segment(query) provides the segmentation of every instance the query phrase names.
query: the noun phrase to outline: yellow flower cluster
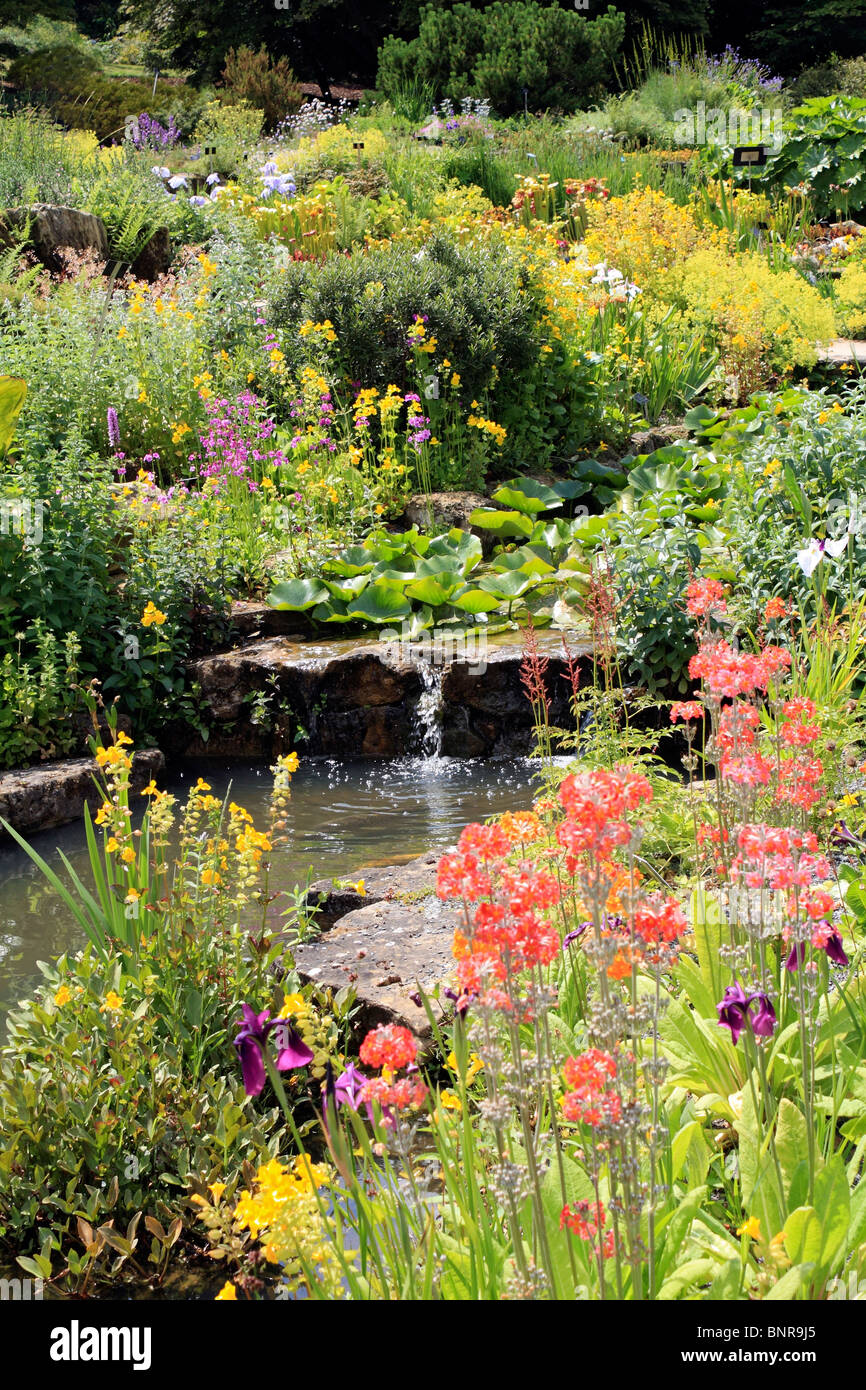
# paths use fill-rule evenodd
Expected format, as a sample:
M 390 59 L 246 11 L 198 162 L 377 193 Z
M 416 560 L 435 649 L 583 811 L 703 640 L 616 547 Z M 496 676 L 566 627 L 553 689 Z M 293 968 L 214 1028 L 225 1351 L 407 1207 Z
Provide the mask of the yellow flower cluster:
M 505 428 L 493 421 L 470 413 L 467 419 L 467 425 L 489 435 L 500 448 L 504 443 L 508 433 Z
M 148 601 L 141 618 L 142 625 L 146 627 L 155 626 L 162 626 L 167 620 L 166 615 L 155 606 L 152 601 Z
M 283 1266 L 283 1275 L 292 1289 L 308 1287 L 311 1279 L 316 1281 L 317 1290 L 333 1300 L 342 1296 L 342 1271 L 337 1252 L 335 1229 L 321 1214 L 317 1190 L 331 1184 L 332 1172 L 327 1166 L 299 1157 L 286 1166 L 275 1158 L 258 1169 L 254 1191 L 241 1193 L 235 1211 L 235 1225 L 263 1243 L 264 1255 L 269 1262 Z
M 332 343 L 337 340 L 337 334 L 330 319 L 326 319 L 321 324 L 307 318 L 301 325 L 299 329 L 300 336 L 305 338 L 309 337 L 316 341 L 317 339 Z

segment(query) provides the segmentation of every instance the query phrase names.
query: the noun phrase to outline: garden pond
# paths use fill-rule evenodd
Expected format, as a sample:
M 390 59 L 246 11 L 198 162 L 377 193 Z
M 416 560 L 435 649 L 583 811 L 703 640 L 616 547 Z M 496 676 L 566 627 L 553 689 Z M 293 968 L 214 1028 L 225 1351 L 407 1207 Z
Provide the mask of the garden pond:
M 272 893 L 324 877 L 352 876 L 367 866 L 406 861 L 431 848 L 445 848 L 455 842 L 467 822 L 530 805 L 536 763 L 528 759 L 407 758 L 398 760 L 339 760 L 320 758 L 303 761 L 292 783 L 291 845 L 273 854 L 270 887 Z M 82 935 L 63 902 L 22 850 L 7 842 L 0 845 L 0 1012 L 29 994 L 41 978 L 37 963 L 83 945 Z M 257 823 L 264 823 L 273 779 L 265 763 L 200 760 L 173 769 L 164 786 L 182 800 L 201 775 L 217 796 L 230 795 L 247 808 Z M 85 882 L 90 882 L 84 821 L 31 836 L 32 847 L 63 877 L 62 852 Z

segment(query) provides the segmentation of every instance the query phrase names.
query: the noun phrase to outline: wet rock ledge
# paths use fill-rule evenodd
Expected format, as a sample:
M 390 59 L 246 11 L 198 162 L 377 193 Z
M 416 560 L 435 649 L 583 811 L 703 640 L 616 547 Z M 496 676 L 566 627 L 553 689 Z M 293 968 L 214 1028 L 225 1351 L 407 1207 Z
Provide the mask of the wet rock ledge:
M 418 701 L 436 685 L 441 755 L 460 757 L 519 756 L 529 752 L 532 741 L 532 709 L 521 683 L 522 646 L 490 644 L 483 657 L 459 656 L 435 668 L 400 643 L 327 642 L 318 645 L 284 636 L 266 636 L 222 653 L 204 657 L 190 666 L 190 678 L 200 686 L 202 714 L 212 727 L 206 746 L 197 736 L 176 750 L 181 756 L 268 756 L 296 746 L 305 754 L 350 757 L 395 757 L 422 752 L 422 731 Z M 552 724 L 571 725 L 566 667 L 558 637 L 545 634 Z M 585 642 L 577 650 L 582 685 L 591 681 L 591 649 Z
M 99 767 L 94 759 L 86 757 L 66 760 L 0 774 L 0 817 L 22 835 L 56 827 L 77 819 L 83 814 L 85 803 L 94 810 L 103 800 L 94 781 Z M 138 792 L 165 766 L 165 758 L 158 749 L 140 751 L 134 754 L 131 781 L 133 791 Z M 0 825 L 0 839 L 8 837 Z
M 348 987 L 355 989 L 358 1011 L 352 1024 L 359 1035 L 380 1023 L 394 1022 L 410 1028 L 423 1040 L 432 1033 L 425 1009 L 411 997 L 421 988 L 427 993 L 453 970 L 452 941 L 459 914 L 435 897 L 437 852 L 429 852 L 407 864 L 388 868 L 372 868 L 358 872 L 366 890 L 363 896 L 326 880 L 311 885 L 307 902 L 319 905 L 318 925 L 323 929 L 320 939 L 294 948 L 293 954 L 301 979 L 335 991 Z M 434 1003 L 434 1017 L 441 1012 Z

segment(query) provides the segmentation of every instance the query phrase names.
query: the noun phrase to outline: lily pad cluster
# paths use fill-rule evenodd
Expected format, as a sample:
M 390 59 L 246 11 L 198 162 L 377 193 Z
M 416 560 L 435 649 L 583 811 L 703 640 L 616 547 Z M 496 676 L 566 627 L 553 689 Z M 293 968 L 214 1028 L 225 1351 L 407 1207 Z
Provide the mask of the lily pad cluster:
M 487 530 L 502 543 L 489 561 L 484 561 L 482 542 L 475 533 L 457 528 L 435 537 L 413 528 L 399 533 L 380 528 L 323 564 L 320 578 L 293 578 L 276 586 L 267 600 L 275 609 L 307 613 L 315 623 L 404 624 L 417 631 L 440 624 L 490 624 L 494 613 L 509 623 L 530 612 L 540 626 L 551 621 L 553 603 L 562 596 L 566 603 L 576 600 L 588 570 L 580 542 L 604 521 L 601 517 L 551 515 L 584 493 L 585 483 L 571 479 L 551 486 L 523 477 L 502 485 L 493 495 L 494 506 L 474 510 L 469 519 L 473 528 Z

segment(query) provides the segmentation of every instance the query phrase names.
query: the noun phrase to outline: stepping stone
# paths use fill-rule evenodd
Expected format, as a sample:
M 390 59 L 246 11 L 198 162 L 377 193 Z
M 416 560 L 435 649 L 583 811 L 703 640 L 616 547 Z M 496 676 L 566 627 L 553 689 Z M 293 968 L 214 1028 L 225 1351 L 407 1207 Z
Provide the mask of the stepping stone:
M 866 341 L 835 339 L 824 347 L 818 349 L 818 356 L 819 360 L 840 364 L 845 363 L 854 363 L 866 365 Z
M 430 1038 L 432 1032 L 425 1008 L 410 997 L 420 989 L 428 993 L 453 970 L 452 944 L 454 931 L 460 920 L 458 912 L 431 895 L 416 904 L 390 900 L 375 901 L 347 914 L 317 941 L 295 947 L 293 953 L 300 980 L 334 992 L 350 987 L 355 991 L 358 1010 L 352 1021 L 353 1031 L 360 1036 L 380 1023 L 393 1023 L 410 1028 L 422 1041 Z M 442 1008 L 433 1001 L 434 1016 L 442 1015 Z

